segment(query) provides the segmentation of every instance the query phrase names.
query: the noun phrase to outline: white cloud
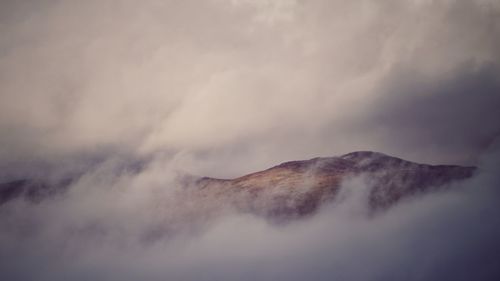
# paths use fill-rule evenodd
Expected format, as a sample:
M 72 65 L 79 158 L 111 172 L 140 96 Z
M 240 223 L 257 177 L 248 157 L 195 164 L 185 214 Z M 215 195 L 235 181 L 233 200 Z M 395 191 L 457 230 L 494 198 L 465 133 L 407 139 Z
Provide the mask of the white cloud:
M 425 161 L 465 161 L 481 145 L 470 141 L 467 147 L 453 150 L 454 157 L 437 152 L 409 153 L 420 149 L 409 141 L 397 147 L 380 136 L 382 131 L 370 122 L 370 113 L 381 109 L 380 102 L 388 96 L 384 90 L 394 84 L 394 79 L 402 70 L 409 70 L 422 79 L 411 96 L 425 95 L 425 83 L 444 80 L 466 70 L 482 69 L 486 65 L 498 65 L 497 37 L 499 8 L 496 2 L 474 1 L 469 2 L 447 1 L 418 2 L 412 1 L 236 1 L 181 1 L 112 2 L 92 1 L 81 3 L 47 1 L 35 14 L 35 6 L 8 4 L 6 8 L 21 15 L 21 19 L 3 16 L 1 33 L 6 37 L 0 48 L 1 72 L 1 153 L 3 161 L 43 159 L 86 153 L 105 147 L 134 153 L 155 152 L 163 150 L 205 154 L 215 150 L 222 155 L 236 152 L 231 162 L 252 163 L 261 168 L 281 160 L 342 153 L 356 149 L 372 149 Z M 249 151 L 265 151 L 268 159 L 249 159 L 259 154 Z M 398 138 L 398 132 L 389 129 L 390 138 Z M 239 173 L 255 167 L 242 164 Z
M 449 280 L 479 278 L 483 280 L 495 280 L 499 277 L 497 239 L 500 232 L 498 217 L 498 152 L 493 146 L 476 177 L 451 187 L 448 191 L 430 194 L 407 200 L 377 216 L 367 216 L 363 198 L 367 187 L 364 180 L 354 179 L 344 185 L 341 198 L 332 205 L 325 205 L 316 216 L 282 225 L 270 224 L 261 218 L 237 212 L 230 208 L 221 207 L 223 202 L 184 196 L 184 191 L 176 188 L 171 162 L 154 162 L 140 174 L 116 173 L 113 163 L 104 164 L 75 184 L 68 194 L 36 204 L 12 202 L 0 208 L 0 258 L 0 275 L 11 280 L 84 280 L 91 277 L 95 280 L 171 280 L 270 280 L 330 280 L 335 277 L 351 280 L 385 280 L 389 279 L 432 280 Z

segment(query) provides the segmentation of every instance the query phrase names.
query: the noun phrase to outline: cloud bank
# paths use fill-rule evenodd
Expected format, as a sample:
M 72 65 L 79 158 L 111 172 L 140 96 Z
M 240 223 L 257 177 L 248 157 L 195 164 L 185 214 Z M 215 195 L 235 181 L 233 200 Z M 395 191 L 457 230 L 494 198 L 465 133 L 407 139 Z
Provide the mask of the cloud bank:
M 325 206 L 314 217 L 285 224 L 273 224 L 262 218 L 239 212 L 229 206 L 222 206 L 220 201 L 193 200 L 188 191 L 176 188 L 175 177 L 165 174 L 169 166 L 164 163 L 153 163 L 141 173 L 114 173 L 113 164 L 109 163 L 82 177 L 66 194 L 35 204 L 20 200 L 10 202 L 0 208 L 0 274 L 7 280 L 227 280 L 402 280 L 497 280 L 500 275 L 498 264 L 500 259 L 498 238 L 500 234 L 499 205 L 498 146 L 483 161 L 478 175 L 447 190 L 418 197 L 403 202 L 383 213 L 373 216 L 369 215 L 365 199 L 370 187 L 364 180 L 355 178 L 345 182 L 337 201 Z
M 121 153 L 141 156 L 162 153 L 177 158 L 196 173 L 220 176 L 233 176 L 260 169 L 285 160 L 340 154 L 356 150 L 374 150 L 423 162 L 475 163 L 479 154 L 498 133 L 499 106 L 499 6 L 497 1 L 480 0 L 474 1 L 241 1 L 210 0 L 203 1 L 87 1 L 80 3 L 69 1 L 3 1 L 0 18 L 2 39 L 0 43 L 0 158 L 8 167 L 40 161 L 48 162 Z
M 16 200 L 0 207 L 0 280 L 433 280 L 500 280 L 499 219 L 498 137 L 500 132 L 500 2 L 492 0 L 452 1 L 403 0 L 371 1 L 230 0 L 184 1 L 95 1 L 1 1 L 0 5 L 0 179 L 49 176 L 56 177 L 86 171 L 67 193 L 36 204 Z M 478 176 L 448 191 L 407 201 L 374 218 L 367 217 L 360 202 L 367 187 L 360 179 L 345 183 L 343 201 L 325 207 L 314 218 L 280 226 L 213 202 L 190 200 L 188 191 L 180 190 L 175 176 L 178 170 L 215 177 L 233 177 L 275 165 L 282 161 L 343 154 L 354 150 L 372 150 L 423 163 L 475 164 L 481 168 Z M 130 172 L 127 165 L 145 167 L 139 172 Z

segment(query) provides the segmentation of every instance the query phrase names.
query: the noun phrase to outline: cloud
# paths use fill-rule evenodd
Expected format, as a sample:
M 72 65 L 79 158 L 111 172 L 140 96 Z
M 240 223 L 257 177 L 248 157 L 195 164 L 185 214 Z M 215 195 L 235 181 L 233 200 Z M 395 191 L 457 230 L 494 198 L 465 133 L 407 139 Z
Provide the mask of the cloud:
M 319 280 L 343 279 L 352 280 L 498 280 L 498 242 L 500 227 L 498 219 L 498 153 L 487 149 L 499 134 L 499 62 L 500 6 L 497 1 L 285 1 L 150 1 L 1 1 L 0 12 L 0 179 L 30 175 L 59 177 L 68 173 L 87 171 L 67 194 L 35 205 L 17 201 L 0 207 L 0 275 L 6 280 L 167 280 L 254 280 L 258 279 Z M 327 207 L 311 219 L 279 226 L 207 200 L 194 200 L 176 184 L 176 171 L 180 169 L 201 175 L 232 177 L 269 167 L 282 161 L 340 154 L 358 149 L 374 150 L 422 162 L 479 164 L 484 172 L 450 192 L 434 194 L 406 202 L 375 218 L 367 219 L 355 195 L 363 196 L 364 183 L 353 181 L 348 186 L 361 192 L 346 193 L 347 201 Z M 145 166 L 140 172 L 130 172 L 124 162 Z
M 180 153 L 201 162 L 194 172 L 231 176 L 262 168 L 284 160 L 339 154 L 358 149 L 372 149 L 429 162 L 458 162 L 473 161 L 482 145 L 498 129 L 491 125 L 480 136 L 464 133 L 470 127 L 446 130 L 458 144 L 450 147 L 443 143 L 441 127 L 431 126 L 424 133 L 417 121 L 407 124 L 416 127 L 414 136 L 422 132 L 430 149 L 421 149 L 420 138 L 401 138 L 400 126 L 391 121 L 381 127 L 371 120 L 386 122 L 385 116 L 396 116 L 408 121 L 410 114 L 402 116 L 399 107 L 413 103 L 412 113 L 427 109 L 422 92 L 430 91 L 428 101 L 461 98 L 454 100 L 456 111 L 444 110 L 445 121 L 439 113 L 433 114 L 439 124 L 459 118 L 468 101 L 472 100 L 477 108 L 497 106 L 498 48 L 498 4 L 494 1 L 255 1 L 215 1 L 146 1 L 139 4 L 133 1 L 109 1 L 17 3 L 5 1 L 1 22 L 2 43 L 0 47 L 1 162 L 60 161 L 80 155 L 111 153 L 139 154 Z M 480 98 L 459 89 L 464 84 L 481 87 Z M 224 166 L 228 163 L 242 163 L 226 172 L 209 167 Z M 488 116 L 496 117 L 496 113 L 488 109 Z
M 456 163 L 474 163 L 478 156 L 500 135 L 500 128 L 493 120 L 499 120 L 500 112 L 497 106 L 500 102 L 500 85 L 498 65 L 485 65 L 477 67 L 473 66 L 460 68 L 440 78 L 430 77 L 411 70 L 401 69 L 399 74 L 390 77 L 391 81 L 386 83 L 387 88 L 383 89 L 385 95 L 375 102 L 376 106 L 364 116 L 364 120 L 370 120 L 361 125 L 376 128 L 381 132 L 380 141 L 391 146 L 396 151 L 412 159 L 424 161 L 419 154 L 439 156 L 431 158 L 433 162 L 439 161 L 444 158 Z M 408 150 L 408 146 L 415 149 Z M 398 134 L 398 138 L 393 137 Z
M 305 280 L 329 280 L 337 278 L 351 280 L 469 280 L 474 277 L 483 280 L 496 280 L 500 274 L 498 267 L 499 255 L 497 239 L 500 232 L 500 222 L 497 216 L 499 203 L 498 152 L 494 145 L 483 160 L 479 175 L 443 191 L 415 197 L 375 216 L 367 216 L 363 199 L 369 187 L 363 179 L 354 179 L 344 184 L 342 194 L 336 202 L 326 206 L 315 216 L 287 224 L 274 225 L 259 217 L 241 213 L 216 201 L 186 199 L 184 191 L 176 187 L 171 163 L 159 161 L 151 164 L 140 173 L 116 173 L 113 163 L 107 163 L 85 176 L 74 185 L 68 194 L 35 204 L 20 201 L 7 203 L 0 210 L 0 256 L 3 261 L 0 265 L 1 276 L 10 280 L 135 280 L 139 279 L 158 280 Z

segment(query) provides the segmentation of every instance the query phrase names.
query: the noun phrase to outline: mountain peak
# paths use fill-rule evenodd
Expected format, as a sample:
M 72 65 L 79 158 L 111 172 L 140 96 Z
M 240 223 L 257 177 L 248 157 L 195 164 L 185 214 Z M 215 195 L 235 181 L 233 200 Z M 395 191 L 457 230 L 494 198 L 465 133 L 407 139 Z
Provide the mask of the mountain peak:
M 340 158 L 349 160 L 362 159 L 372 158 L 381 157 L 385 157 L 396 158 L 379 152 L 367 151 L 354 151 L 356 152 L 351 152 L 340 156 Z

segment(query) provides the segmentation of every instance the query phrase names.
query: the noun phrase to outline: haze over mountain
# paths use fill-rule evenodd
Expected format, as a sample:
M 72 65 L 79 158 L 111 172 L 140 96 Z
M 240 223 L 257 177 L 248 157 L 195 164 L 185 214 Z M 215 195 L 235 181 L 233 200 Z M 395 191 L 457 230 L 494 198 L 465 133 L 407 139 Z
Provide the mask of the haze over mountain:
M 333 201 L 337 198 L 342 182 L 361 176 L 369 187 L 365 199 L 368 206 L 374 210 L 386 208 L 405 198 L 437 190 L 455 181 L 471 178 L 476 167 L 465 167 L 453 165 L 433 165 L 419 164 L 380 153 L 367 151 L 358 151 L 335 157 L 315 158 L 308 160 L 286 162 L 266 170 L 231 179 L 219 179 L 207 177 L 198 177 L 182 174 L 178 176 L 178 182 L 188 194 L 186 200 L 196 200 L 200 197 L 214 204 L 232 204 L 241 211 L 262 215 L 274 219 L 298 217 L 313 214 L 322 204 Z M 51 182 L 41 179 L 25 179 L 0 184 L 0 204 L 20 197 L 34 202 L 46 199 L 64 192 L 73 184 L 77 184 L 78 178 L 66 178 Z
M 0 270 L 3 276 L 11 280 L 60 280 L 87 278 L 89 274 L 102 281 L 111 276 L 127 280 L 138 278 L 161 280 L 179 277 L 186 280 L 202 280 L 206 277 L 222 280 L 247 279 L 267 280 L 273 276 L 283 280 L 304 280 L 307 276 L 319 281 L 348 276 L 350 280 L 383 280 L 407 276 L 409 270 L 416 270 L 426 280 L 453 280 L 459 277 L 483 276 L 487 279 L 500 274 L 496 265 L 498 258 L 497 244 L 492 243 L 500 232 L 498 217 L 498 158 L 493 155 L 478 168 L 449 165 L 429 165 L 415 163 L 380 153 L 361 151 L 338 156 L 286 162 L 262 171 L 231 179 L 199 177 L 173 171 L 171 167 L 154 162 L 132 169 L 120 162 L 103 163 L 70 180 L 41 181 L 26 180 L 1 184 L 3 197 L 7 188 L 11 190 L 0 206 L 0 244 L 2 248 Z M 472 263 L 467 267 L 456 269 L 455 263 L 465 263 L 478 258 L 488 263 Z M 27 263 L 34 264 L 31 271 L 25 271 Z M 425 266 L 418 263 L 424 259 L 430 262 Z M 19 187 L 23 192 L 11 193 Z
M 74 1 L 46 0 L 0 0 L 0 280 L 15 281 L 166 281 L 235 281 L 285 280 L 290 281 L 385 281 L 389 280 L 430 281 L 500 281 L 500 0 L 96 0 Z
M 241 208 L 248 209 L 255 213 L 265 214 L 269 216 L 297 216 L 311 214 L 324 202 L 334 200 L 337 196 L 342 182 L 358 176 L 363 176 L 370 188 L 366 197 L 367 203 L 372 209 L 389 207 L 401 199 L 414 195 L 435 190 L 454 181 L 471 177 L 475 168 L 446 165 L 431 165 L 419 164 L 388 156 L 381 153 L 363 151 L 346 154 L 338 157 L 314 158 L 309 160 L 286 162 L 261 172 L 254 173 L 230 180 L 209 178 L 206 177 L 196 181 L 196 185 L 201 187 L 204 193 L 219 193 L 222 198 L 225 194 L 241 193 L 246 195 L 238 203 Z

